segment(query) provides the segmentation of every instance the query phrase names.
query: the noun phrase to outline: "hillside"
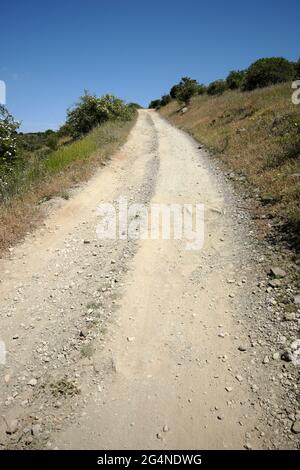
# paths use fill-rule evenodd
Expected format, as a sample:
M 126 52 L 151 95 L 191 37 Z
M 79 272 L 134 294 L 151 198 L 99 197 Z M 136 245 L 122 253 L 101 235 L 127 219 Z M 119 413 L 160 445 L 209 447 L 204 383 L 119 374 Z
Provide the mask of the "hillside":
M 160 113 L 175 125 L 187 131 L 227 165 L 231 178 L 239 184 L 246 184 L 251 196 L 253 196 L 252 207 L 255 211 L 255 216 L 266 231 L 271 224 L 275 230 L 275 234 L 282 236 L 299 250 L 300 214 L 299 204 L 300 192 L 299 178 L 300 132 L 300 107 L 293 104 L 291 99 L 292 93 L 290 82 L 249 92 L 227 91 L 221 96 L 204 95 L 193 97 L 185 113 L 176 100 L 160 108 Z

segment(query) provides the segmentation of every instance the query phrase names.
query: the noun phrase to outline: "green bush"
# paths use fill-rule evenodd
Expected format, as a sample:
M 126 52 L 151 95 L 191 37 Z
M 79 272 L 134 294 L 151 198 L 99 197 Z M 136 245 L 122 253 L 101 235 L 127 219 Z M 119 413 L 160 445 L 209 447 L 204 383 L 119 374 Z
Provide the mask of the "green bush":
M 71 134 L 72 137 L 77 138 L 88 133 L 95 127 L 109 120 L 129 120 L 133 115 L 134 109 L 125 104 L 122 100 L 112 95 L 105 95 L 99 98 L 94 95 L 90 95 L 87 93 L 80 97 L 79 101 L 73 109 L 69 109 L 67 113 L 67 118 L 65 126 L 67 131 Z
M 211 83 L 210 83 L 207 89 L 207 93 L 210 95 L 220 95 L 225 92 L 227 88 L 227 84 L 226 81 L 222 80 L 217 80 Z
M 148 108 L 150 109 L 154 109 L 158 108 L 161 104 L 161 100 L 159 99 L 155 99 L 157 100 L 152 100 L 149 104 Z
M 164 106 L 171 102 L 172 99 L 170 95 L 163 95 L 161 98 L 160 102 L 160 106 Z
M 242 87 L 245 77 L 246 73 L 247 72 L 243 70 L 239 71 L 233 71 L 235 70 L 231 71 L 230 72 L 226 79 L 227 87 L 230 89 L 238 89 Z
M 206 93 L 207 91 L 207 87 L 203 84 L 198 84 L 197 90 L 197 94 L 200 95 L 202 95 Z
M 0 106 L 0 166 L 3 166 L 4 164 L 9 165 L 14 162 L 17 157 L 17 132 L 16 132 L 19 127 L 20 123 L 14 119 L 4 106 Z
M 197 81 L 188 77 L 183 77 L 179 83 L 178 86 L 176 94 L 176 98 L 178 101 L 187 103 L 190 101 L 191 97 L 197 94 L 199 85 Z
M 270 58 L 266 58 L 260 59 L 253 63 L 248 69 L 246 73 L 243 89 L 249 91 L 258 88 L 269 86 L 274 84 L 288 81 L 294 79 L 295 72 L 295 68 L 294 64 L 283 58 L 279 57 L 274 57 Z
M 179 91 L 180 86 L 177 84 L 171 87 L 173 88 L 170 89 L 170 93 L 169 93 L 171 97 L 171 98 L 175 99 L 177 98 L 177 94 Z
M 296 69 L 295 78 L 300 79 L 300 58 L 299 58 L 295 65 L 295 71 Z
M 141 109 L 142 109 L 142 106 L 139 104 L 134 102 L 130 102 L 129 104 L 128 102 L 128 107 L 134 110 Z

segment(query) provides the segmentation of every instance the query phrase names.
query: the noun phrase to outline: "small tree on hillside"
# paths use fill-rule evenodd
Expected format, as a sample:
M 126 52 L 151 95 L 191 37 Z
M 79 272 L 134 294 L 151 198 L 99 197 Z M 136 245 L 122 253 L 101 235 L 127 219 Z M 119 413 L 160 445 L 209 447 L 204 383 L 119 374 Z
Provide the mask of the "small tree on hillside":
M 206 93 L 207 89 L 207 87 L 203 84 L 198 84 L 197 90 L 197 94 L 200 95 L 202 95 Z
M 183 77 L 179 83 L 178 86 L 177 94 L 176 95 L 176 99 L 182 102 L 188 103 L 190 101 L 191 97 L 197 94 L 199 85 L 197 81 L 192 79 L 189 77 Z
M 90 95 L 86 92 L 85 92 L 73 109 L 68 110 L 65 128 L 70 132 L 72 136 L 76 138 L 89 132 L 96 126 L 101 124 L 108 120 L 124 120 L 129 119 L 134 111 L 133 108 L 127 105 L 120 99 L 112 95 L 105 95 L 99 98 L 94 95 Z
M 163 95 L 161 98 L 160 102 L 160 106 L 164 106 L 171 102 L 172 100 L 171 96 L 169 95 Z
M 238 89 L 242 87 L 245 77 L 246 73 L 247 72 L 243 70 L 239 71 L 233 71 L 235 70 L 231 71 L 230 72 L 226 79 L 227 87 L 230 89 Z
M 148 108 L 150 109 L 154 109 L 158 108 L 161 104 L 161 100 L 159 99 L 154 99 L 156 100 L 152 100 L 149 104 Z
M 172 86 L 172 87 L 169 94 L 170 94 L 170 96 L 174 99 L 178 98 L 177 97 L 178 92 L 180 87 L 179 86 L 177 83 L 176 85 Z
M 227 84 L 226 81 L 222 80 L 217 80 L 211 83 L 210 83 L 207 89 L 207 93 L 210 95 L 220 95 L 225 92 L 227 88 Z
M 246 73 L 245 80 L 243 87 L 244 90 L 251 90 L 272 85 L 279 83 L 288 81 L 293 80 L 295 73 L 295 68 L 294 64 L 283 58 L 279 57 L 273 57 L 271 58 L 263 58 L 258 60 L 251 65 L 248 69 Z

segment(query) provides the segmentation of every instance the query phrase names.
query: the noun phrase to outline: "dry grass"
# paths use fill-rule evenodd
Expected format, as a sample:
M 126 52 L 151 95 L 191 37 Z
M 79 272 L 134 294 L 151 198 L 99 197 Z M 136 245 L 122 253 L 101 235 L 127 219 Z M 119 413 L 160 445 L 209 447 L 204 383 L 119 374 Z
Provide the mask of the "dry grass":
M 292 92 L 290 83 L 244 93 L 236 91 L 228 92 L 218 97 L 202 96 L 194 97 L 185 114 L 178 113 L 179 105 L 174 101 L 159 111 L 174 124 L 190 133 L 223 161 L 232 170 L 239 175 L 245 176 L 250 184 L 254 194 L 259 194 L 261 201 L 269 201 L 264 210 L 270 218 L 275 217 L 281 221 L 281 227 L 288 231 L 289 238 L 299 248 L 300 215 L 299 204 L 300 194 L 299 177 L 293 175 L 300 172 L 299 158 L 300 152 L 300 106 L 292 105 L 291 96 Z
M 135 120 L 128 122 L 109 122 L 96 129 L 86 137 L 54 152 L 42 161 L 33 161 L 25 168 L 16 175 L 7 193 L 0 203 L 0 254 L 4 252 L 7 248 L 19 241 L 29 232 L 36 227 L 46 214 L 41 203 L 55 197 L 68 198 L 68 190 L 81 182 L 86 181 L 103 162 L 110 156 L 125 142 Z

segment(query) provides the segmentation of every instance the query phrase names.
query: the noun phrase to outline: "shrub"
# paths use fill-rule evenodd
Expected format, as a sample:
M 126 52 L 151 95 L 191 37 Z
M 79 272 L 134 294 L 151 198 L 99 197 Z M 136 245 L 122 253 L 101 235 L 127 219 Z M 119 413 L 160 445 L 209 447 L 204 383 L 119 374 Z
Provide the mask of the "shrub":
M 103 123 L 109 120 L 128 120 L 132 117 L 134 110 L 123 102 L 124 101 L 112 95 L 105 95 L 99 98 L 94 95 L 90 95 L 87 93 L 80 97 L 79 101 L 73 109 L 69 109 L 67 113 L 66 127 L 72 136 L 76 138 L 86 134 L 91 131 L 94 127 Z
M 160 102 L 160 106 L 164 106 L 171 102 L 172 99 L 170 95 L 163 95 L 161 98 Z
M 245 77 L 246 73 L 247 72 L 243 70 L 239 71 L 233 71 L 235 70 L 231 71 L 230 72 L 226 79 L 227 87 L 230 89 L 238 89 L 242 87 Z
M 142 109 L 142 106 L 137 103 L 133 102 L 130 102 L 128 105 L 128 107 L 134 109 L 134 110 L 141 109 Z
M 222 80 L 218 80 L 211 83 L 210 83 L 207 89 L 207 93 L 210 95 L 220 95 L 227 89 L 227 85 L 226 81 Z
M 253 63 L 248 69 L 246 73 L 245 80 L 243 87 L 244 90 L 252 90 L 258 88 L 269 86 L 274 84 L 288 81 L 293 80 L 295 73 L 295 69 L 293 64 L 287 60 L 283 58 L 279 57 L 274 57 L 272 58 L 266 58 L 260 59 Z
M 180 88 L 178 84 L 177 84 L 173 86 L 172 87 L 169 94 L 170 94 L 171 98 L 175 99 L 177 98 L 177 94 L 179 90 L 179 88 Z
M 179 101 L 187 103 L 190 101 L 191 97 L 197 94 L 199 85 L 197 81 L 192 79 L 188 77 L 183 77 L 180 82 L 179 81 L 178 88 L 176 94 L 176 99 Z
M 0 106 L 0 165 L 7 164 L 11 164 L 17 157 L 17 134 L 16 132 L 19 127 L 20 123 L 13 118 L 4 106 Z
M 295 65 L 295 78 L 300 79 L 300 58 L 299 58 Z
M 155 99 L 157 100 L 152 100 L 149 104 L 148 108 L 150 109 L 154 109 L 158 108 L 161 104 L 161 100 L 159 99 Z
M 203 95 L 205 92 L 206 94 L 207 88 L 204 84 L 198 84 L 197 90 L 197 94 L 199 95 Z

